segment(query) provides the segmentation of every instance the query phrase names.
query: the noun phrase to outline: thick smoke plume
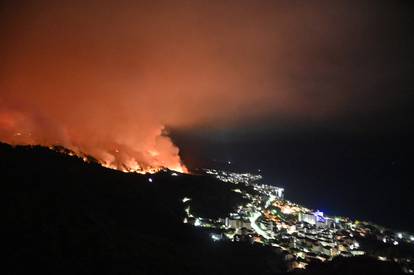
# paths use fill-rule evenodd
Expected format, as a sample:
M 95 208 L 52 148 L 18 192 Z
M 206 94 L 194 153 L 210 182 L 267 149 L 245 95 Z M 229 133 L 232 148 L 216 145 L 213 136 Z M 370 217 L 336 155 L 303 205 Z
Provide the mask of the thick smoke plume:
M 380 83 L 384 71 L 366 80 L 364 72 L 377 70 L 380 61 L 365 60 L 357 64 L 349 62 L 351 56 L 364 56 L 364 52 L 384 57 L 386 49 L 370 45 L 366 49 L 351 41 L 375 40 L 377 32 L 370 32 L 371 28 L 381 29 L 385 22 L 381 9 L 373 15 L 366 13 L 368 6 L 351 6 L 347 4 L 315 4 L 311 6 L 303 2 L 251 1 L 144 1 L 140 4 L 135 1 L 3 1 L 0 5 L 0 130 L 0 140 L 15 144 L 62 145 L 78 152 L 84 152 L 100 160 L 105 165 L 124 170 L 145 170 L 164 167 L 180 171 L 186 170 L 179 157 L 179 151 L 168 136 L 166 127 L 181 128 L 205 125 L 241 124 L 271 115 L 279 120 L 305 120 L 322 121 L 341 114 L 350 108 L 356 113 L 367 107 L 359 103 L 374 95 L 367 87 Z M 383 97 L 375 97 L 370 108 L 380 108 Z M 356 73 L 347 76 L 344 71 Z

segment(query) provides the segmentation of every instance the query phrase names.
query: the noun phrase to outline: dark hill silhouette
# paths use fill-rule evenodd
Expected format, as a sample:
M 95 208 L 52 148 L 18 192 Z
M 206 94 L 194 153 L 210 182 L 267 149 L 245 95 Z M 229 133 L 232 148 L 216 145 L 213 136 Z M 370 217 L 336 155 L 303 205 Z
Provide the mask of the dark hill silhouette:
M 193 212 L 201 216 L 215 217 L 224 216 L 242 201 L 231 189 L 231 185 L 227 185 L 205 176 L 182 175 L 175 177 L 167 171 L 152 175 L 127 174 L 104 168 L 93 162 L 85 163 L 82 159 L 70 156 L 39 146 L 21 146 L 13 147 L 0 143 L 0 169 L 1 187 L 6 201 L 6 209 L 2 224 L 5 229 L 5 241 L 2 247 L 6 255 L 3 274 L 102 274 L 272 274 L 284 272 L 285 268 L 281 255 L 271 248 L 231 242 L 212 242 L 206 232 L 182 222 L 184 215 L 183 197 L 192 197 Z M 366 259 L 370 264 L 372 275 L 379 271 L 399 271 L 393 266 Z M 316 265 L 304 274 L 323 269 L 326 275 L 332 266 L 337 274 L 342 274 L 335 263 L 327 265 Z M 362 261 L 340 263 L 341 271 L 359 267 Z M 150 176 L 154 182 L 147 181 Z

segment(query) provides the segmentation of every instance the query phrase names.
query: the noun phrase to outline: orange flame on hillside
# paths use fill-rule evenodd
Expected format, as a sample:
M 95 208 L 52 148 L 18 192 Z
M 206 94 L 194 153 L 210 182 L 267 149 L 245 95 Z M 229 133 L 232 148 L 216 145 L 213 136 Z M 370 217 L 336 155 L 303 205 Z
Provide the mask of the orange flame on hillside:
M 148 173 L 155 173 L 164 169 L 167 169 L 182 173 L 188 173 L 188 169 L 181 161 L 178 149 L 164 131 L 164 127 L 156 127 L 144 133 L 137 133 L 137 139 L 124 139 L 120 136 L 95 137 L 91 136 L 86 140 L 82 134 L 82 138 L 78 138 L 77 129 L 72 129 L 58 125 L 53 125 L 43 119 L 41 122 L 37 120 L 34 115 L 27 115 L 22 112 L 7 110 L 0 110 L 0 141 L 15 145 L 19 144 L 28 145 L 38 145 L 49 146 L 50 149 L 73 156 L 77 156 L 86 161 L 93 159 L 105 167 L 118 170 L 125 172 Z

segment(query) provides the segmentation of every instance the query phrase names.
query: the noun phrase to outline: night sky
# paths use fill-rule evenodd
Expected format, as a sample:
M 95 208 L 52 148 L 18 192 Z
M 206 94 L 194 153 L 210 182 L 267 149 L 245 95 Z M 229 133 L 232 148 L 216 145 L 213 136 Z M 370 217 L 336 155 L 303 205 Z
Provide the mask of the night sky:
M 408 219 L 413 217 L 411 197 L 413 180 L 412 169 L 414 126 L 412 111 L 414 96 L 414 9 L 412 1 L 71 1 L 6 1 L 0 1 L 0 141 L 17 144 L 60 144 L 92 155 L 107 165 L 118 167 L 167 167 L 178 170 L 208 165 L 224 165 L 227 160 L 232 161 L 232 169 L 262 169 L 267 182 L 285 187 L 288 198 L 331 213 L 366 219 L 403 229 L 414 229 Z

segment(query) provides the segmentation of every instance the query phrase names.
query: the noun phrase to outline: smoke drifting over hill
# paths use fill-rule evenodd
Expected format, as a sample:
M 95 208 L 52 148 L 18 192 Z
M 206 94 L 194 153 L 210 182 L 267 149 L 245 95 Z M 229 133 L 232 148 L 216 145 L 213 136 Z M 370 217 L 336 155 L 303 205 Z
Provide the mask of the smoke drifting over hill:
M 270 116 L 279 120 L 322 121 L 342 116 L 350 110 L 356 113 L 381 109 L 391 96 L 375 90 L 376 85 L 386 86 L 404 76 L 392 74 L 392 66 L 402 65 L 392 63 L 387 57 L 395 45 L 371 42 L 362 47 L 359 43 L 379 40 L 385 36 L 393 36 L 393 23 L 388 23 L 386 13 L 391 7 L 378 8 L 377 14 L 367 13 L 369 5 L 332 4 L 293 2 L 283 4 L 272 1 L 151 1 L 139 4 L 132 1 L 3 1 L 0 7 L 0 32 L 2 39 L 0 47 L 0 140 L 15 144 L 19 143 L 52 145 L 58 144 L 92 155 L 108 166 L 129 170 L 165 167 L 180 171 L 186 171 L 179 158 L 179 151 L 168 136 L 165 127 L 191 127 L 206 124 L 239 124 Z M 349 61 L 351 56 L 361 56 L 354 62 Z M 389 71 L 382 71 L 382 64 L 387 64 Z M 370 98 L 370 105 L 362 104 Z M 372 30 L 382 29 L 382 34 Z

